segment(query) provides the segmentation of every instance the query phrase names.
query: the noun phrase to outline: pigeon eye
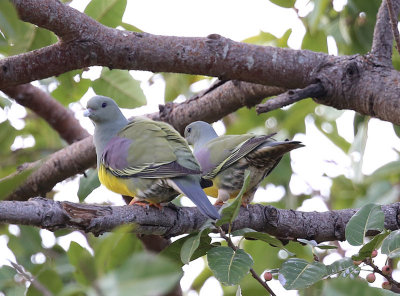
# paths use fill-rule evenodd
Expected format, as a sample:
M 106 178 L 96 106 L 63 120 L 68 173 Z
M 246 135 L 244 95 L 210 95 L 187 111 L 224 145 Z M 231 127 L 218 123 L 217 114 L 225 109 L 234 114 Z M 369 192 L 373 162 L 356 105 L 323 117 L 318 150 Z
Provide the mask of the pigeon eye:
M 103 108 L 105 108 L 107 105 L 106 101 L 105 103 L 104 101 L 101 106 Z
M 189 126 L 187 129 L 188 134 L 189 133 L 191 132 L 191 128 Z

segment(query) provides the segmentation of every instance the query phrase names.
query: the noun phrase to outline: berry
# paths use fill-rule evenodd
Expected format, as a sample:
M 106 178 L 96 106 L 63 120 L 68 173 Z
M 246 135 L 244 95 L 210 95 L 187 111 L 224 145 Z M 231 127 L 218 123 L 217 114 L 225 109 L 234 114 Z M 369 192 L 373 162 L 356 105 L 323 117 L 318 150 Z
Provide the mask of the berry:
M 376 277 L 374 273 L 371 273 L 367 275 L 366 279 L 369 283 L 373 283 L 376 279 Z
M 361 261 L 353 261 L 353 264 L 358 266 L 359 265 L 363 262 Z
M 392 286 L 389 282 L 383 282 L 382 284 L 382 288 L 385 289 L 389 290 L 393 287 Z
M 375 258 L 378 254 L 378 251 L 375 249 L 374 249 L 371 254 L 371 258 Z
M 392 271 L 391 267 L 387 265 L 386 265 L 382 267 L 382 273 L 385 275 L 390 275 Z
M 264 280 L 266 281 L 270 281 L 272 278 L 272 273 L 270 272 L 265 272 L 264 275 Z

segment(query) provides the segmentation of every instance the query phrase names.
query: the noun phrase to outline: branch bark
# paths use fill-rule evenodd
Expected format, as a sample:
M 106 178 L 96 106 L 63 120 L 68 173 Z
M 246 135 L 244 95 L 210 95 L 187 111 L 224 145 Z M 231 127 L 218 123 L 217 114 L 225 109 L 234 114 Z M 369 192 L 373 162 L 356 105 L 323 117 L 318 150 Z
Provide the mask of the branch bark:
M 106 206 L 60 202 L 44 198 L 34 198 L 28 201 L 0 201 L 0 223 L 36 226 L 53 231 L 66 228 L 83 230 L 98 235 L 112 230 L 119 225 L 130 223 L 135 224 L 135 233 L 161 235 L 167 238 L 199 230 L 206 219 L 195 207 L 177 207 L 173 205 L 165 207 L 161 210 L 152 207 L 146 208 L 139 206 Z M 301 238 L 321 242 L 337 240 L 341 241 L 345 240 L 345 226 L 357 209 L 349 209 L 324 212 L 305 212 L 275 208 L 271 206 L 265 206 L 258 204 L 252 204 L 246 209 L 241 207 L 239 215 L 232 225 L 232 231 L 248 227 L 257 231 L 271 234 L 282 240 L 294 240 Z M 385 216 L 385 228 L 391 230 L 398 230 L 400 226 L 398 222 L 400 203 L 382 206 Z
M 377 15 L 377 19 L 374 31 L 371 53 L 385 66 L 391 66 L 391 62 L 393 42 L 393 37 L 390 20 L 389 13 L 386 2 L 386 0 L 383 0 L 380 7 Z M 398 16 L 400 9 L 400 1 L 396 0 L 393 3 L 393 11 L 394 15 Z
M 30 84 L 23 84 L 20 85 L 3 89 L 3 92 L 15 100 L 17 103 L 30 109 L 41 117 L 54 129 L 58 132 L 61 138 L 62 138 L 70 144 L 74 142 L 85 138 L 89 136 L 89 133 L 84 129 L 83 129 L 70 110 L 66 108 L 48 94 L 40 89 Z
M 364 56 L 357 55 L 336 57 L 304 50 L 296 50 L 253 45 L 233 41 L 215 34 L 210 35 L 206 38 L 190 38 L 170 36 L 158 36 L 145 33 L 135 33 L 113 29 L 103 26 L 87 16 L 55 0 L 13 0 L 22 19 L 51 30 L 61 37 L 61 41 L 56 44 L 34 51 L 0 60 L 0 88 L 60 74 L 73 69 L 78 69 L 93 65 L 99 65 L 114 68 L 197 74 L 219 77 L 223 80 L 239 80 L 290 89 L 303 88 L 320 80 L 327 94 L 315 100 L 319 103 L 324 104 L 340 109 L 349 109 L 400 125 L 400 107 L 399 86 L 400 74 L 391 67 L 390 62 L 392 41 L 387 12 L 383 4 L 379 13 L 375 33 L 372 53 Z M 394 10 L 398 13 L 400 1 L 395 1 Z

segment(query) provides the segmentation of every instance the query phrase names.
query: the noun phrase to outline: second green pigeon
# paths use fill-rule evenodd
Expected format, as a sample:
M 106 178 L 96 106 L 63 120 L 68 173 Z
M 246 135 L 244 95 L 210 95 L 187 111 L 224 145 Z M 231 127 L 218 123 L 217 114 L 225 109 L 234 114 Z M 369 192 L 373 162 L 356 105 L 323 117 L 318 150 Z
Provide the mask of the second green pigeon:
M 305 146 L 298 141 L 284 141 L 280 142 L 272 139 L 273 134 L 260 136 L 252 134 L 218 136 L 211 125 L 202 121 L 197 121 L 188 125 L 185 129 L 185 137 L 189 144 L 192 144 L 194 148 L 194 154 L 200 164 L 203 174 L 203 179 L 208 179 L 213 181 L 213 186 L 204 190 L 208 196 L 217 197 L 216 205 L 226 202 L 230 198 L 235 198 L 243 186 L 245 169 L 250 171 L 250 181 L 247 189 L 243 196 L 242 205 L 247 206 L 252 200 L 256 190 L 260 183 L 277 165 L 284 154 L 289 152 L 294 149 Z
M 220 216 L 216 209 L 209 201 L 200 185 L 201 177 L 200 167 L 183 137 L 168 124 L 136 116 L 132 121 L 128 121 L 122 113 L 117 104 L 110 98 L 102 96 L 95 96 L 88 101 L 85 116 L 89 117 L 95 125 L 94 142 L 96 148 L 98 173 L 100 182 L 112 191 L 124 195 L 133 197 L 132 203 L 140 203 L 144 201 L 158 206 L 162 203 L 167 203 L 182 193 L 192 200 L 202 213 L 212 219 L 217 220 Z

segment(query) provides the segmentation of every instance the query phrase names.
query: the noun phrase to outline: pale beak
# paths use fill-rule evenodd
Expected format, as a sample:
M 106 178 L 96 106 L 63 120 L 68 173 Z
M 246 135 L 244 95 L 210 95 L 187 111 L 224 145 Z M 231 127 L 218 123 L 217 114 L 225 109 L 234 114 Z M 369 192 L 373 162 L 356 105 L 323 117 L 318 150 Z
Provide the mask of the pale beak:
M 89 117 L 92 113 L 92 109 L 89 108 L 87 109 L 83 112 L 83 114 L 85 117 Z

